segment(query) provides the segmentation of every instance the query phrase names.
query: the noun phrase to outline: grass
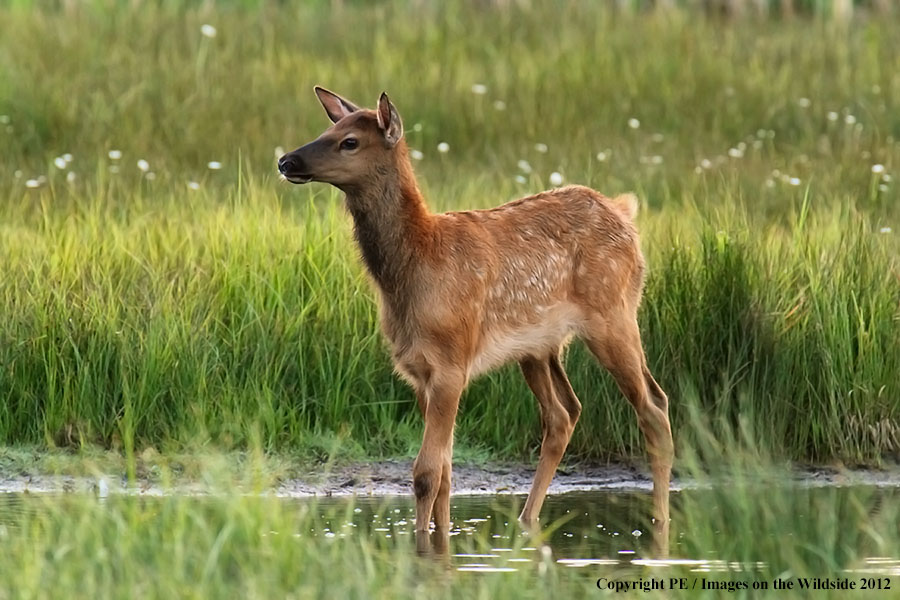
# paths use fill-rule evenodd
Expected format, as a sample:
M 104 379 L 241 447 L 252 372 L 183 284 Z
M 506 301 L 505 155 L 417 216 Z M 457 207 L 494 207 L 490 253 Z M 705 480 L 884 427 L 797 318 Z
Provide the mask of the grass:
M 786 484 L 787 475 L 761 448 L 753 448 L 747 420 L 725 439 L 719 431 L 700 431 L 696 451 L 682 458 L 682 469 L 697 486 L 673 495 L 671 560 L 659 560 L 649 539 L 625 535 L 634 528 L 648 530 L 649 498 L 642 494 L 634 505 L 597 499 L 599 508 L 569 497 L 573 511 L 592 511 L 587 527 L 575 527 L 568 511 L 544 525 L 540 535 L 525 535 L 515 523 L 513 500 L 502 495 L 480 523 L 456 522 L 461 533 L 450 538 L 450 553 L 487 557 L 417 558 L 409 520 L 412 501 L 385 500 L 370 517 L 371 503 L 355 500 L 338 503 L 317 499 L 296 502 L 265 493 L 273 485 L 260 452 L 248 461 L 260 476 L 235 495 L 232 464 L 212 458 L 205 462 L 204 480 L 210 495 L 150 497 L 84 494 L 7 496 L 0 498 L 0 598 L 90 597 L 95 598 L 245 597 L 250 598 L 293 597 L 404 598 L 421 597 L 510 598 L 579 597 L 597 593 L 598 578 L 605 585 L 657 580 L 665 586 L 652 597 L 721 597 L 727 585 L 737 597 L 783 597 L 785 590 L 775 588 L 775 579 L 790 582 L 798 590 L 800 579 L 847 580 L 856 582 L 856 593 L 835 589 L 817 592 L 817 597 L 856 597 L 863 579 L 896 587 L 898 525 L 897 490 L 857 486 L 819 489 Z M 510 572 L 472 573 L 456 570 L 475 561 L 508 568 Z M 557 559 L 584 556 L 609 561 L 571 569 Z M 709 475 L 707 457 L 714 454 L 730 465 L 727 474 Z M 742 435 L 745 448 L 738 451 L 735 443 Z M 672 588 L 683 577 L 687 589 Z M 162 480 L 175 475 L 163 467 Z M 499 545 L 511 550 L 491 552 Z
M 611 194 L 634 189 L 644 202 L 639 220 L 650 271 L 640 322 L 651 367 L 671 397 L 675 436 L 686 449 L 698 443 L 700 426 L 728 428 L 745 418 L 755 426 L 753 443 L 780 457 L 805 461 L 879 462 L 900 452 L 900 227 L 896 178 L 900 157 L 900 24 L 891 20 L 858 20 L 845 26 L 821 20 L 723 23 L 676 12 L 664 16 L 614 13 L 585 2 L 532 8 L 388 2 L 367 6 L 205 4 L 201 7 L 172 3 L 118 5 L 112 12 L 91 4 L 55 8 L 16 3 L 0 7 L 0 116 L 0 441 L 10 444 L 112 448 L 130 459 L 150 447 L 168 453 L 206 447 L 353 457 L 409 455 L 417 450 L 422 425 L 411 394 L 394 376 L 377 328 L 375 300 L 357 259 L 339 194 L 323 186 L 291 187 L 276 181 L 273 154 L 309 140 L 327 125 L 310 89 L 317 82 L 368 105 L 386 88 L 404 117 L 409 143 L 425 155 L 415 166 L 433 209 L 495 205 L 547 187 L 551 171 Z M 464 455 L 522 459 L 533 456 L 540 437 L 537 407 L 514 367 L 477 381 L 463 399 L 456 446 Z M 609 379 L 576 343 L 567 355 L 568 372 L 586 408 L 568 456 L 592 460 L 639 455 L 642 446 L 632 413 Z M 689 415 L 683 399 L 696 396 L 701 410 Z M 201 35 L 201 24 L 215 25 L 215 38 Z
M 482 575 L 446 571 L 439 562 L 417 559 L 412 536 L 388 538 L 371 532 L 365 523 L 345 538 L 324 540 L 327 521 L 343 523 L 354 517 L 352 503 L 344 510 L 323 510 L 314 503 L 298 506 L 276 498 L 229 497 L 202 500 L 179 497 L 161 499 L 111 498 L 107 501 L 81 497 L 46 502 L 31 499 L 0 527 L 5 546 L 9 549 L 0 560 L 0 571 L 4 576 L 0 597 L 34 598 L 59 596 L 62 589 L 79 597 L 110 598 L 139 596 L 149 598 L 194 597 L 278 597 L 417 598 L 423 595 L 460 598 L 545 597 L 559 590 L 585 593 L 595 584 L 591 579 L 539 558 L 523 572 Z M 490 544 L 490 532 L 486 528 L 468 551 L 476 553 L 478 544 Z
M 123 473 L 171 486 L 186 477 L 215 491 L 207 499 L 69 496 L 0 498 L 0 599 L 58 597 L 578 597 L 597 594 L 596 578 L 698 576 L 686 566 L 571 569 L 540 556 L 516 573 L 465 574 L 416 558 L 410 539 L 368 531 L 331 541 L 302 536 L 348 516 L 311 502 L 290 504 L 263 493 L 301 464 L 415 454 L 423 427 L 411 393 L 395 378 L 377 327 L 375 299 L 357 258 L 339 194 L 322 186 L 289 187 L 274 176 L 274 154 L 312 139 L 327 123 L 310 90 L 317 82 L 368 105 L 386 88 L 402 113 L 410 144 L 424 154 L 416 169 L 434 210 L 489 206 L 547 187 L 552 172 L 611 194 L 634 189 L 643 200 L 639 223 L 651 271 L 640 320 L 650 364 L 671 398 L 680 476 L 701 486 L 673 496 L 673 556 L 727 561 L 732 571 L 704 575 L 725 582 L 861 575 L 868 558 L 900 556 L 896 492 L 866 488 L 807 490 L 785 486 L 778 466 L 790 460 L 880 463 L 900 454 L 900 212 L 896 180 L 900 158 L 900 23 L 860 13 L 850 24 L 818 19 L 721 21 L 678 10 L 664 15 L 615 12 L 581 1 L 533 7 L 399 2 L 285 5 L 265 2 L 51 3 L 18 0 L 0 5 L 0 445 L 0 472 Z M 458 460 L 530 459 L 539 443 L 538 409 L 514 367 L 477 381 L 463 399 L 456 446 Z M 568 371 L 586 407 L 568 457 L 587 460 L 638 456 L 642 447 L 632 412 L 608 378 L 576 343 L 567 354 Z M 486 524 L 457 550 L 489 549 L 496 530 Z M 828 10 L 827 3 L 797 2 L 798 9 Z

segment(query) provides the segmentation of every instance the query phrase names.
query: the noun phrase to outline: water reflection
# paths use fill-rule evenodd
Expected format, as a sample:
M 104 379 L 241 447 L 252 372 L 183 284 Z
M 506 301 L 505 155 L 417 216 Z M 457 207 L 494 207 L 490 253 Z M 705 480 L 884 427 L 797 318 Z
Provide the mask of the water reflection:
M 533 528 L 524 527 L 516 520 L 526 496 L 453 496 L 451 503 L 452 525 L 449 531 L 434 530 L 426 534 L 415 534 L 415 505 L 410 497 L 355 498 L 351 521 L 346 521 L 349 499 L 333 498 L 322 500 L 318 508 L 323 516 L 323 531 L 309 533 L 314 537 L 339 531 L 338 537 L 369 532 L 373 536 L 391 539 L 414 536 L 416 552 L 423 556 L 446 557 L 449 564 L 461 571 L 515 570 L 550 560 L 572 568 L 603 564 L 618 564 L 640 558 L 659 558 L 659 540 L 654 540 L 653 508 L 651 499 L 645 492 L 583 492 L 549 496 L 543 506 L 540 524 Z
M 532 530 L 522 526 L 516 519 L 526 496 L 453 496 L 451 508 L 453 522 L 449 532 L 433 531 L 424 536 L 415 534 L 414 505 L 410 497 L 356 498 L 352 535 L 369 531 L 372 536 L 396 540 L 405 537 L 415 538 L 415 552 L 439 560 L 458 572 L 481 572 L 540 571 L 541 565 L 550 562 L 596 577 L 603 572 L 614 572 L 618 578 L 649 573 L 662 577 L 675 570 L 698 574 L 733 573 L 757 574 L 773 567 L 763 560 L 746 556 L 708 556 L 691 549 L 697 545 L 689 543 L 691 533 L 678 519 L 680 505 L 690 496 L 690 501 L 708 504 L 710 513 L 719 509 L 710 490 L 672 491 L 672 556 L 659 550 L 669 540 L 660 540 L 654 522 L 652 497 L 644 492 L 601 491 L 572 493 L 549 496 L 542 510 L 540 526 Z M 859 569 L 847 572 L 897 574 L 900 559 L 893 557 L 867 558 Z M 341 529 L 340 518 L 349 499 L 328 499 L 319 505 L 328 527 Z M 853 489 L 796 489 L 798 503 L 806 497 L 853 495 Z M 787 531 L 776 531 L 765 535 L 794 535 Z M 876 494 L 895 494 L 892 490 L 884 489 Z M 761 504 L 766 498 L 758 497 L 750 501 Z M 800 533 L 805 523 L 795 522 Z

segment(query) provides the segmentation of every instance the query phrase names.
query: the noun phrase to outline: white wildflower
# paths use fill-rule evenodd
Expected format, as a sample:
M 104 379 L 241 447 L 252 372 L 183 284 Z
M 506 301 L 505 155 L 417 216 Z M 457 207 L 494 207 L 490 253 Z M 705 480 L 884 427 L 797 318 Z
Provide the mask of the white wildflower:
M 827 114 L 827 118 L 828 120 L 833 122 L 838 120 L 839 116 L 838 112 L 833 111 L 829 111 Z
M 554 186 L 561 186 L 564 180 L 562 175 L 558 172 L 552 172 L 549 177 L 550 184 Z
M 515 176 L 515 181 L 520 184 L 524 184 L 528 182 L 527 181 L 526 177 L 520 174 Z
M 482 95 L 486 94 L 488 90 L 486 85 L 480 83 L 476 83 L 471 86 L 472 93 L 478 95 Z
M 200 189 L 200 185 L 198 182 L 194 181 L 189 181 L 187 185 L 190 190 L 194 190 L 195 191 Z
M 149 162 L 144 159 L 139 159 L 136 164 L 139 170 L 146 173 L 149 169 Z
M 108 151 L 108 155 L 111 160 L 119 160 L 122 156 L 122 152 L 119 150 L 114 150 L 116 149 Z
M 66 153 L 62 155 L 63 160 L 67 163 L 71 163 L 73 160 L 73 155 L 70 153 Z
M 209 161 L 207 167 L 211 170 L 220 170 L 222 167 L 222 163 L 218 161 Z
M 713 167 L 713 163 L 708 159 L 705 158 L 700 161 L 700 166 L 704 169 L 709 169 Z
M 878 189 L 882 192 L 886 192 L 889 190 L 889 186 L 885 184 L 880 184 Z
M 876 164 L 872 165 L 871 170 L 873 174 L 880 174 L 884 173 L 885 169 L 884 165 L 882 164 Z
M 146 173 L 145 178 L 146 179 L 150 181 L 155 180 L 156 176 L 157 175 L 153 172 L 151 171 Z
M 733 147 L 728 150 L 728 155 L 733 158 L 742 158 L 744 154 L 742 150 L 738 148 Z
M 66 178 L 67 182 L 71 184 L 72 183 L 76 180 L 76 173 L 71 171 L 70 170 L 67 174 Z
M 547 153 L 548 151 L 548 147 L 546 144 L 542 143 L 536 143 L 534 147 L 537 152 L 542 153 Z
M 881 227 L 879 231 L 883 234 L 887 234 L 892 233 L 892 228 L 890 227 Z
M 217 32 L 216 28 L 209 24 L 203 24 L 201 27 L 201 34 L 208 38 L 213 38 L 216 36 Z
M 415 149 L 411 149 L 409 153 L 411 158 L 418 161 L 422 160 L 424 158 L 424 154 L 420 151 Z
M 799 178 L 795 177 L 791 177 L 789 180 L 790 185 L 794 186 L 798 186 L 801 184 L 801 180 Z
M 34 189 L 39 187 L 40 186 L 40 182 L 36 179 L 28 179 L 25 183 L 26 187 L 29 188 Z
M 496 100 L 493 104 L 494 109 L 498 111 L 504 111 L 506 108 L 506 104 L 504 101 L 500 100 Z
M 65 168 L 67 164 L 64 158 L 60 157 L 58 157 L 54 159 L 54 165 L 56 168 L 61 170 Z
M 640 121 L 636 118 L 630 118 L 628 121 L 628 126 L 633 129 L 638 129 L 640 126 Z
M 808 108 L 811 104 L 811 100 L 805 97 L 802 97 L 797 100 L 797 104 L 802 108 Z
M 602 151 L 596 155 L 597 160 L 601 162 L 605 162 L 607 160 L 608 156 L 606 152 Z
M 277 145 L 274 149 L 274 155 L 277 160 L 285 154 L 283 147 Z
M 413 125 L 412 130 L 415 132 L 421 132 L 423 128 L 423 124 L 418 122 Z
M 845 116 L 844 121 L 847 125 L 852 125 L 856 123 L 856 118 L 853 114 L 849 114 Z
M 437 146 L 437 148 L 438 152 L 442 153 L 446 153 L 448 152 L 450 148 L 448 143 L 444 142 L 440 142 Z
M 518 168 L 525 173 L 532 173 L 532 167 L 526 160 L 522 159 L 517 162 Z

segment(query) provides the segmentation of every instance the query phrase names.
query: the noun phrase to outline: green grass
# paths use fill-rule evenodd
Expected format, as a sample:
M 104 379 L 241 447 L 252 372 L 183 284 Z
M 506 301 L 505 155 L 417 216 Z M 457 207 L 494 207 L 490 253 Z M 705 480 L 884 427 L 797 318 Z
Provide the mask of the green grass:
M 844 28 L 821 20 L 721 23 L 679 12 L 665 16 L 607 12 L 586 1 L 529 10 L 449 3 L 352 5 L 331 13 L 327 6 L 208 4 L 199 9 L 176 2 L 67 9 L 0 6 L 0 232 L 0 440 L 6 444 L 99 445 L 133 455 L 150 446 L 170 453 L 205 447 L 355 456 L 409 455 L 416 451 L 422 426 L 411 392 L 395 378 L 377 327 L 375 298 L 359 264 L 339 194 L 319 184 L 296 188 L 276 181 L 273 149 L 290 149 L 316 136 L 328 124 L 311 90 L 316 82 L 367 105 L 385 88 L 403 115 L 410 144 L 425 154 L 415 167 L 434 210 L 490 206 L 544 188 L 552 171 L 610 194 L 634 189 L 644 202 L 638 221 L 651 270 L 640 320 L 650 364 L 670 396 L 676 439 L 688 449 L 698 441 L 700 426 L 731 428 L 744 418 L 753 423 L 754 443 L 780 457 L 811 461 L 877 462 L 900 452 L 900 195 L 900 24 L 890 20 L 859 20 Z M 540 440 L 538 409 L 514 367 L 477 381 L 463 398 L 456 447 L 468 455 L 519 459 L 532 456 Z M 567 355 L 568 372 L 585 408 L 568 456 L 588 460 L 639 455 L 642 446 L 633 414 L 610 380 L 576 343 Z M 696 396 L 701 410 L 688 415 L 683 399 Z M 69 152 L 74 160 L 60 170 L 53 159 Z M 201 36 L 202 23 L 216 25 L 216 38 Z M 139 158 L 148 161 L 153 180 L 136 167 Z M 534 171 L 521 174 L 519 160 L 527 160 Z
M 649 497 L 615 503 L 598 498 L 598 507 L 585 498 L 553 498 L 585 513 L 584 526 L 573 527 L 570 513 L 544 523 L 540 534 L 526 534 L 516 525 L 513 498 L 500 495 L 486 515 L 496 517 L 472 524 L 455 516 L 460 533 L 450 538 L 450 557 L 417 557 L 409 519 L 412 501 L 385 500 L 375 508 L 381 519 L 370 518 L 371 504 L 350 499 L 342 503 L 311 499 L 299 502 L 264 493 L 274 485 L 260 453 L 248 461 L 248 470 L 257 469 L 258 477 L 236 494 L 231 463 L 213 457 L 204 461 L 204 486 L 209 495 L 149 497 L 85 494 L 0 496 L 0 598 L 215 598 L 219 597 L 364 598 L 516 598 L 587 597 L 599 593 L 596 581 L 662 580 L 666 587 L 650 597 L 722 597 L 722 592 L 700 588 L 711 584 L 747 586 L 731 593 L 737 598 L 782 597 L 789 592 L 773 589 L 776 578 L 799 586 L 799 578 L 847 579 L 856 582 L 871 578 L 895 591 L 900 539 L 897 490 L 858 486 L 818 489 L 787 483 L 789 476 L 746 436 L 751 426 L 745 421 L 724 440 L 720 431 L 700 431 L 696 451 L 682 458 L 682 469 L 697 486 L 673 495 L 670 561 L 660 561 L 650 539 L 626 535 L 634 528 L 648 532 Z M 478 561 L 515 571 L 488 573 L 459 572 L 458 567 Z M 573 569 L 555 561 L 576 556 L 609 561 Z M 728 470 L 710 477 L 705 456 L 715 455 L 729 464 Z M 816 597 L 848 598 L 848 591 L 817 592 Z M 672 589 L 672 578 L 685 578 L 687 590 Z M 163 467 L 161 480 L 173 481 L 174 473 Z M 459 553 L 488 555 L 491 559 L 453 556 Z M 752 584 L 768 584 L 768 592 L 752 591 Z M 733 443 L 743 436 L 746 449 L 737 451 Z M 553 534 L 558 530 L 575 534 L 575 540 Z M 620 554 L 617 549 L 634 549 L 634 553 Z M 498 545 L 512 550 L 491 552 Z

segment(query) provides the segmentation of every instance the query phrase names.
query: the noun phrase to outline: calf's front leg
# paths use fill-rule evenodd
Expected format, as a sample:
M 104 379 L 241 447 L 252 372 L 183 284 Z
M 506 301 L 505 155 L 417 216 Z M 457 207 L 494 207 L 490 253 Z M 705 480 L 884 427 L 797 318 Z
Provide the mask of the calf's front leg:
M 416 501 L 416 532 L 428 531 L 433 513 L 436 529 L 448 530 L 450 522 L 450 498 L 453 434 L 460 396 L 465 386 L 466 378 L 462 370 L 445 370 L 434 373 L 425 387 L 425 427 L 422 446 L 413 466 L 413 484 Z

